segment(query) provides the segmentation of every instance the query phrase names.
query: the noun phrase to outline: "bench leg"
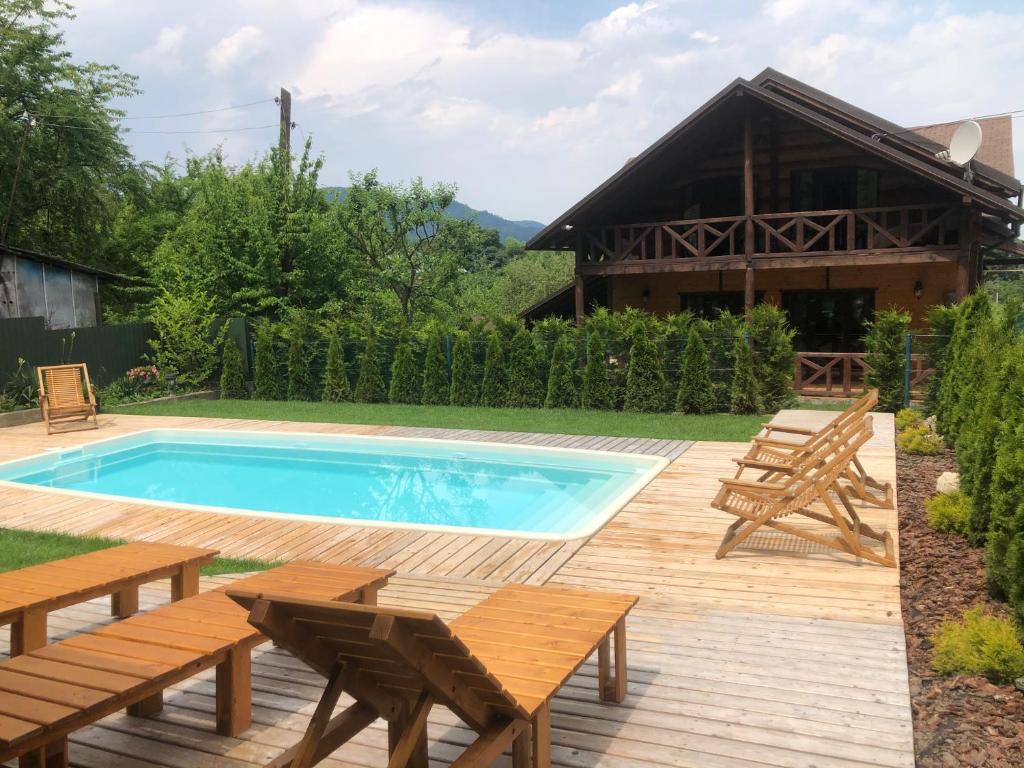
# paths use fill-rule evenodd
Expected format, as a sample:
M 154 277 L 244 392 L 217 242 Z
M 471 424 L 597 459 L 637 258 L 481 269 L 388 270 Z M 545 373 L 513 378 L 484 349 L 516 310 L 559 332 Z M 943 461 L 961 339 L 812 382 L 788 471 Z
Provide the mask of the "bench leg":
M 138 611 L 139 601 L 139 589 L 137 585 L 112 594 L 111 599 L 111 615 L 121 619 L 129 617 Z
M 598 674 L 599 696 L 601 700 L 619 703 L 625 698 L 628 680 L 627 665 L 625 619 L 623 618 L 616 623 L 611 636 L 604 638 L 598 646 Z M 614 642 L 614 670 L 612 666 L 612 650 L 610 642 L 613 636 Z
M 235 736 L 248 729 L 251 724 L 251 656 L 249 648 L 235 648 L 228 652 L 227 659 L 216 666 L 216 727 L 219 734 L 229 736 Z
M 549 702 L 545 702 L 535 713 L 531 723 L 531 735 L 533 768 L 550 768 L 551 762 L 550 752 L 551 748 L 551 731 Z
M 378 589 L 375 587 L 364 587 L 360 593 L 360 599 L 356 602 L 369 606 L 376 606 L 378 599 Z
M 199 566 L 195 564 L 185 564 L 178 573 L 172 576 L 171 585 L 171 598 L 172 602 L 197 595 L 199 590 Z
M 69 762 L 67 738 L 61 738 L 19 757 L 18 768 L 68 768 Z
M 163 693 L 161 691 L 130 705 L 126 709 L 126 713 L 131 716 L 138 717 L 149 717 L 157 714 L 163 710 Z
M 10 656 L 12 657 L 24 654 L 45 646 L 47 642 L 47 613 L 45 609 L 36 608 L 28 610 L 22 613 L 21 617 L 11 625 L 11 643 Z
M 514 739 L 512 747 L 512 768 L 532 768 L 533 758 L 531 746 L 531 734 L 532 728 L 527 728 Z
M 388 722 L 389 762 L 409 768 L 428 768 L 429 764 L 426 720 L 433 703 L 433 697 L 423 693 L 412 712 L 406 711 L 400 716 Z M 395 758 L 398 751 L 401 755 Z

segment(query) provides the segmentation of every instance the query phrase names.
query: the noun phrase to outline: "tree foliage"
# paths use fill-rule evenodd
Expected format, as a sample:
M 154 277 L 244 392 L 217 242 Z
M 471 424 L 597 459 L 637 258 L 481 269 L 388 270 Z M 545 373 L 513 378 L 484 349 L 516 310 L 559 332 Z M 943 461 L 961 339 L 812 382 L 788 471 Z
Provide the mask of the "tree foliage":
M 347 402 L 353 399 L 352 389 L 348 376 L 345 355 L 344 338 L 339 327 L 329 331 L 329 339 L 321 398 L 324 402 Z
M 276 334 L 273 324 L 266 320 L 258 321 L 255 327 L 254 393 L 253 398 L 259 400 L 275 400 L 279 398 L 280 392 L 276 346 Z
M 679 412 L 697 414 L 710 412 L 714 407 L 714 396 L 710 376 L 710 356 L 702 334 L 696 323 L 690 326 L 680 364 L 680 380 L 674 408 Z
M 248 394 L 245 384 L 242 355 L 233 339 L 228 338 L 224 341 L 223 348 L 220 384 L 220 399 L 246 399 Z
M 452 353 L 451 384 L 450 401 L 452 405 L 467 406 L 473 406 L 478 404 L 479 393 L 477 384 L 476 367 L 470 336 L 466 332 L 461 332 L 456 335 Z
M 533 335 L 522 326 L 511 339 L 508 360 L 508 404 L 512 407 L 539 408 L 544 405 L 545 391 L 540 374 L 540 364 L 537 345 Z
M 750 333 L 753 350 L 754 378 L 757 383 L 761 407 L 764 412 L 772 413 L 792 405 L 796 399 L 792 387 L 795 356 L 793 345 L 795 331 L 788 326 L 786 312 L 770 303 L 761 303 L 754 307 L 751 318 Z
M 735 414 L 753 414 L 762 411 L 759 390 L 759 382 L 756 376 L 754 355 L 750 344 L 747 339 L 742 336 L 738 336 L 735 342 L 733 355 L 735 363 L 731 393 L 731 412 Z
M 190 387 L 198 387 L 209 381 L 216 363 L 217 345 L 213 332 L 213 324 L 216 318 L 211 297 L 198 289 L 174 294 L 166 291 L 159 296 L 154 304 L 151 316 L 155 337 L 149 342 L 154 352 L 154 362 L 163 372 L 175 374 L 178 382 Z
M 422 396 L 421 400 L 424 405 L 447 405 L 450 401 L 450 386 L 446 345 L 447 337 L 441 324 L 434 322 L 429 330 L 426 344 L 423 374 Z
M 581 394 L 581 406 L 588 409 L 607 410 L 614 407 L 613 394 L 610 386 L 605 344 L 601 334 L 595 330 L 587 334 L 586 364 L 583 375 Z
M 623 406 L 624 410 L 642 412 L 657 412 L 663 410 L 664 402 L 664 376 L 656 344 L 644 327 L 638 325 L 634 328 L 632 344 L 630 349 L 626 380 L 625 398 Z
M 487 337 L 483 376 L 481 387 L 481 404 L 490 407 L 505 407 L 508 401 L 508 378 L 504 350 L 501 337 L 498 333 L 492 331 Z
M 400 337 L 392 365 L 391 378 L 388 396 L 389 402 L 397 404 L 418 404 L 420 400 L 422 381 L 412 336 L 407 330 Z
M 870 369 L 865 378 L 866 385 L 879 389 L 878 409 L 885 411 L 895 412 L 903 408 L 905 340 L 911 318 L 909 314 L 900 310 L 890 309 L 876 312 L 874 318 L 868 325 L 868 332 L 863 342 L 867 351 L 866 362 Z
M 579 400 L 576 379 L 576 364 L 577 354 L 575 333 L 563 333 L 554 343 L 549 370 L 544 408 L 575 408 L 579 406 Z
M 385 357 L 378 334 L 371 331 L 367 337 L 360 361 L 359 373 L 354 395 L 356 401 L 363 403 L 381 403 L 386 401 L 388 392 L 384 374 L 385 366 Z

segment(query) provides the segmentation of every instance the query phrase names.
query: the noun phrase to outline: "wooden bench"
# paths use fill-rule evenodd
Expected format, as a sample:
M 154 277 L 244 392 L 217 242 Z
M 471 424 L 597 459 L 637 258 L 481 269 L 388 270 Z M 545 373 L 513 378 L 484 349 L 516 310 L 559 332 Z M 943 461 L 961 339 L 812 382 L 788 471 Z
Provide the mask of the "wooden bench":
M 234 736 L 249 727 L 251 714 L 251 649 L 267 639 L 247 621 L 247 613 L 220 590 L 200 594 L 30 652 L 0 663 L 0 764 L 18 756 L 20 768 L 63 768 L 68 765 L 67 735 L 122 708 L 139 717 L 160 712 L 165 688 L 216 666 L 216 732 Z M 323 601 L 358 600 L 373 603 L 393 571 L 308 563 L 293 563 L 237 581 L 239 587 L 316 598 Z
M 598 693 L 602 700 L 618 702 L 625 696 L 627 683 L 625 619 L 638 597 L 553 587 L 505 586 L 449 625 L 431 613 L 300 599 L 250 589 L 241 583 L 227 589 L 230 597 L 250 610 L 249 621 L 329 680 L 302 741 L 269 763 L 266 768 L 308 768 L 318 763 L 380 717 L 388 721 L 390 766 L 428 767 L 426 720 L 433 703 L 445 705 L 479 735 L 452 764 L 455 768 L 486 768 L 511 747 L 514 768 L 547 768 L 550 764 L 550 700 L 596 649 L 598 656 Z M 357 702 L 335 717 L 331 716 L 342 692 Z
M 97 403 L 85 363 L 50 366 L 38 366 L 37 371 L 39 386 L 39 402 L 42 418 L 46 426 L 48 434 L 52 434 L 54 422 L 75 419 L 88 421 L 91 416 L 93 420 L 92 428 L 98 428 Z
M 11 624 L 11 655 L 16 656 L 43 646 L 47 641 L 47 616 L 49 612 L 109 594 L 112 598 L 112 614 L 123 619 L 138 610 L 138 589 L 140 585 L 169 577 L 172 581 L 172 602 L 198 593 L 199 568 L 213 560 L 216 550 L 151 543 L 131 543 L 0 574 L 0 626 Z

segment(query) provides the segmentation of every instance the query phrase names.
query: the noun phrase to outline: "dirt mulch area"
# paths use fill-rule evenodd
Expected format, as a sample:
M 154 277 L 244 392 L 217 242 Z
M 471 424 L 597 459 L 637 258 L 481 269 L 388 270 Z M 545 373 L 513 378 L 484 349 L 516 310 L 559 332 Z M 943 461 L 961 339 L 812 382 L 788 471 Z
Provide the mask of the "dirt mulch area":
M 944 618 L 957 618 L 966 609 L 982 603 L 999 615 L 1008 615 L 1004 605 L 990 599 L 985 586 L 984 550 L 971 547 L 963 538 L 935 533 L 927 524 L 924 501 L 935 494 L 935 482 L 941 472 L 958 470 L 952 451 L 937 457 L 910 456 L 897 449 L 902 609 L 905 624 L 917 760 L 919 768 L 954 768 L 961 766 L 992 768 L 1017 768 L 1024 765 L 1024 696 L 1011 686 L 995 685 L 980 677 L 937 677 L 931 667 L 931 636 Z

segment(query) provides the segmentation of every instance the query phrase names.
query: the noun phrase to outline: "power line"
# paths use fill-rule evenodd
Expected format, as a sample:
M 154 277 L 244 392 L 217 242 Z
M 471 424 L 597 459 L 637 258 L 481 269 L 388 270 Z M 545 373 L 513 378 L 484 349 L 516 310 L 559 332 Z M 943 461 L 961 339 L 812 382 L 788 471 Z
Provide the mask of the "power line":
M 109 119 L 117 121 L 163 119 L 195 116 L 237 110 L 272 102 L 275 98 L 266 98 L 251 102 L 188 112 L 170 113 L 150 115 L 116 116 L 108 115 Z M 67 114 L 63 115 L 48 115 L 40 113 L 27 113 L 33 117 L 46 120 L 55 119 L 74 119 L 80 117 L 80 115 Z
M 240 132 L 257 130 L 278 127 L 277 122 L 263 125 L 239 127 L 229 127 L 214 129 L 190 130 L 138 130 L 128 129 L 134 134 L 151 134 L 166 135 L 189 134 L 214 134 Z M 49 127 L 88 131 L 101 131 L 108 130 L 111 126 L 86 126 L 46 122 Z
M 915 132 L 924 128 L 940 127 L 962 123 L 966 120 L 982 120 L 1000 117 L 1010 117 L 1014 120 L 1024 116 L 1024 108 L 1004 112 L 978 116 L 949 121 L 923 125 L 891 131 L 874 133 L 871 138 L 875 139 Z

